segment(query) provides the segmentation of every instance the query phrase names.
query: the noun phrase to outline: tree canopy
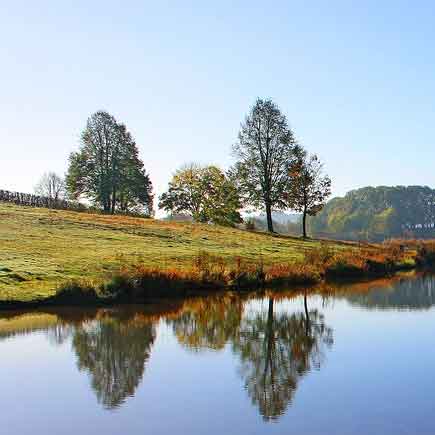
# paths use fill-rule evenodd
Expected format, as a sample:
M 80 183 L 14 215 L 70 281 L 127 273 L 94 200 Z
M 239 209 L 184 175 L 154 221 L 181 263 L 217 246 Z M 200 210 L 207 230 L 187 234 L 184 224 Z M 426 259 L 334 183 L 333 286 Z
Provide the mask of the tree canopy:
M 35 187 L 35 194 L 53 201 L 58 201 L 64 199 L 66 191 L 65 183 L 64 179 L 60 176 L 53 172 L 48 172 L 43 174 L 41 178 Z
M 326 199 L 331 193 L 331 182 L 330 178 L 322 173 L 323 166 L 319 159 L 316 155 L 310 155 L 302 152 L 300 157 L 293 167 L 291 174 L 291 179 L 289 195 L 289 204 L 293 210 L 302 213 L 302 219 L 303 237 L 307 237 L 306 224 L 306 216 L 315 216 L 324 207 Z
M 263 311 L 243 318 L 236 337 L 233 342 L 233 352 L 239 355 L 241 364 L 240 373 L 244 381 L 246 389 L 254 405 L 258 406 L 260 413 L 265 420 L 277 419 L 283 414 L 292 400 L 297 388 L 299 380 L 314 367 L 318 369 L 323 361 L 324 357 L 324 349 L 331 346 L 333 342 L 332 331 L 324 322 L 324 317 L 316 310 L 308 311 L 306 296 L 305 297 L 305 312 L 297 312 L 290 314 L 286 312 L 274 313 L 274 300 L 270 297 L 267 312 Z
M 146 363 L 150 357 L 151 351 L 155 338 L 155 331 L 152 323 L 135 323 L 112 317 L 78 327 L 74 333 L 73 346 L 77 355 L 77 363 L 80 370 L 88 372 L 91 376 L 92 386 L 100 403 L 108 409 L 119 407 L 125 401 L 127 397 L 132 396 L 142 379 Z
M 152 214 L 152 184 L 142 162 L 139 157 L 139 153 L 136 143 L 124 124 L 119 123 L 113 116 L 106 112 L 102 111 L 94 113 L 88 120 L 86 127 L 82 133 L 80 150 L 70 155 L 67 177 L 67 187 L 71 196 L 77 199 L 83 196 L 107 212 L 113 213 L 117 211 L 128 212 L 140 212 L 148 215 Z
M 210 297 L 202 299 L 188 305 L 182 315 L 176 319 L 171 321 L 174 333 L 177 336 L 178 342 L 187 348 L 198 352 L 204 349 L 208 349 L 219 350 L 223 349 L 227 342 L 233 339 L 240 324 L 242 318 L 243 308 L 243 302 L 239 297 L 224 296 Z
M 288 313 L 283 311 L 275 314 L 273 297 L 268 300 L 268 310 L 244 310 L 245 302 L 238 296 L 222 296 L 211 300 L 200 300 L 191 305 L 179 318 L 170 321 L 179 343 L 191 350 L 199 352 L 206 349 L 219 350 L 230 344 L 234 354 L 240 361 L 239 373 L 243 380 L 245 388 L 253 403 L 265 420 L 277 419 L 285 412 L 295 393 L 300 379 L 314 367 L 318 369 L 324 360 L 324 351 L 332 345 L 333 341 L 332 329 L 325 324 L 324 316 L 316 310 L 309 310 L 306 295 L 304 299 L 305 312 Z
M 285 116 L 274 102 L 267 100 L 257 99 L 241 126 L 237 142 L 233 147 L 233 153 L 237 161 L 231 171 L 239 187 L 244 203 L 257 209 L 265 210 L 269 231 L 273 233 L 272 210 L 277 209 L 287 209 L 286 193 L 289 189 L 290 178 L 289 173 L 291 168 L 302 149 L 296 142 L 293 132 L 289 127 Z
M 318 215 L 310 220 L 310 228 L 313 233 L 326 235 L 332 237 L 356 240 L 367 240 L 380 241 L 387 238 L 402 237 L 430 238 L 435 236 L 435 190 L 425 186 L 396 186 L 392 187 L 380 186 L 378 187 L 367 187 L 351 191 L 341 198 L 337 197 L 330 200 Z
M 239 211 L 241 207 L 238 191 L 232 179 L 226 176 L 220 169 L 215 166 L 202 166 L 195 164 L 189 164 L 177 170 L 169 184 L 168 190 L 160 196 L 159 207 L 171 213 L 189 214 L 196 222 L 209 222 L 224 225 L 234 225 L 242 221 Z

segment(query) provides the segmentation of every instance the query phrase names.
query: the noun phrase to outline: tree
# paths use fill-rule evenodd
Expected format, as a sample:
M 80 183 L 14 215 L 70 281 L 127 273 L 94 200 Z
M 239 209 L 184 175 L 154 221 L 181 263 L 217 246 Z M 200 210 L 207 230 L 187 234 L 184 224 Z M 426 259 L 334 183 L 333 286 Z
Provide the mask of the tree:
M 123 212 L 137 212 L 144 211 L 146 215 L 151 215 L 153 211 L 153 207 L 152 183 L 144 168 L 144 163 L 140 160 L 138 150 L 132 137 L 126 130 L 125 125 L 122 126 L 124 141 L 127 146 L 127 152 L 125 155 L 125 159 L 123 175 L 120 181 L 117 196 L 119 210 Z
M 427 310 L 435 306 L 435 292 L 433 291 L 435 282 L 433 275 L 429 274 L 427 275 L 419 275 L 411 279 L 398 279 L 392 283 L 390 280 L 356 284 L 346 287 L 346 292 L 342 289 L 332 288 L 336 297 L 344 298 L 352 305 L 365 308 L 369 310 L 384 311 L 382 310 L 410 311 Z M 393 286 L 394 291 L 390 291 Z
M 297 144 L 292 131 L 288 126 L 286 117 L 271 100 L 258 99 L 250 111 L 241 127 L 238 137 L 238 141 L 233 147 L 233 153 L 237 160 L 231 172 L 243 195 L 244 203 L 266 211 L 268 231 L 273 233 L 272 209 L 287 209 L 288 205 L 285 199 L 285 195 L 289 188 L 289 171 L 296 158 L 302 151 L 301 147 Z
M 65 180 L 54 172 L 48 172 L 43 174 L 43 175 L 35 187 L 35 194 L 40 195 L 38 196 L 46 197 L 55 202 L 59 200 L 64 199 L 66 191 Z
M 310 220 L 309 227 L 315 233 L 327 233 L 333 237 L 343 239 L 381 241 L 385 239 L 409 237 L 418 238 L 433 238 L 435 234 L 435 190 L 425 186 L 381 186 L 377 187 L 366 187 L 348 192 L 344 197 L 331 199 L 317 216 Z
M 204 298 L 185 304 L 183 314 L 176 319 L 171 321 L 172 326 L 179 343 L 188 349 L 198 352 L 207 349 L 220 350 L 224 348 L 226 344 L 236 336 L 242 318 L 244 302 L 239 296 L 224 295 L 224 296 Z
M 240 295 L 224 295 L 212 299 L 204 298 L 193 301 L 184 306 L 182 316 L 170 321 L 179 343 L 188 349 L 198 352 L 208 349 L 223 350 L 227 344 L 231 344 L 234 355 L 238 357 L 241 363 L 239 373 L 243 378 L 245 389 L 265 420 L 276 419 L 283 414 L 294 395 L 300 379 L 314 367 L 319 370 L 325 355 L 324 350 L 333 344 L 332 329 L 325 324 L 323 315 L 316 310 L 309 310 L 306 293 L 304 299 L 304 311 L 296 312 L 291 314 L 284 310 L 274 313 L 274 297 L 269 298 L 267 309 L 244 309 L 245 301 Z
M 149 215 L 152 210 L 152 185 L 140 159 L 136 143 L 124 124 L 118 123 L 115 118 L 106 112 L 95 112 L 88 120 L 86 127 L 81 136 L 81 150 L 70 155 L 67 183 L 68 190 L 74 198 L 83 196 L 102 208 L 105 212 L 114 214 L 117 210 L 125 212 L 143 212 Z
M 114 317 L 104 318 L 96 322 L 89 322 L 77 327 L 73 339 L 73 347 L 77 355 L 77 363 L 79 370 L 88 372 L 91 376 L 92 386 L 97 396 L 98 401 L 106 408 L 111 409 L 116 408 L 123 404 L 127 397 L 132 396 L 142 379 L 146 363 L 149 359 L 155 338 L 155 330 L 153 324 L 149 322 L 134 321 L 127 321 Z
M 302 212 L 302 219 L 303 237 L 307 238 L 306 223 L 307 216 L 314 216 L 321 211 L 325 204 L 326 199 L 331 195 L 331 181 L 328 176 L 322 174 L 323 166 L 316 155 L 308 155 L 304 152 L 295 163 L 290 174 L 291 181 L 289 195 L 289 204 L 296 212 Z
M 222 225 L 227 225 L 232 226 L 242 221 L 239 211 L 241 205 L 237 188 L 233 181 L 223 173 L 220 169 L 215 166 L 202 166 L 195 164 L 189 164 L 176 171 L 169 185 L 168 191 L 164 193 L 160 196 L 159 207 L 170 213 L 176 213 L 189 214 L 196 222 L 210 222 Z
M 266 421 L 279 418 L 285 412 L 295 393 L 300 378 L 310 371 L 314 365 L 318 370 L 324 358 L 324 347 L 329 347 L 333 344 L 332 329 L 325 325 L 323 316 L 316 310 L 308 311 L 306 294 L 304 300 L 305 311 L 290 314 L 285 311 L 275 314 L 273 297 L 269 299 L 268 310 L 244 316 L 239 328 L 237 336 L 233 343 L 233 352 L 239 355 L 241 363 L 240 372 L 245 384 L 245 388 L 251 398 L 254 405 L 258 406 L 260 413 Z

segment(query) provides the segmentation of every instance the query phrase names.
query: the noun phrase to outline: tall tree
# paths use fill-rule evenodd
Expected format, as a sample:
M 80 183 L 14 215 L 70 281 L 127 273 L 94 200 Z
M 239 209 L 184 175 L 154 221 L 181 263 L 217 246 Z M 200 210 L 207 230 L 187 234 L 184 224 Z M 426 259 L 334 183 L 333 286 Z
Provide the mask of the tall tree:
M 237 335 L 233 342 L 233 352 L 239 355 L 241 363 L 239 372 L 244 380 L 246 390 L 265 420 L 275 420 L 284 414 L 296 391 L 299 379 L 309 372 L 313 366 L 319 369 L 324 357 L 324 349 L 331 346 L 333 342 L 332 331 L 325 323 L 323 316 L 316 310 L 309 311 L 305 297 L 305 312 L 297 312 L 290 314 L 284 310 L 278 313 L 274 313 L 274 300 L 270 297 L 267 311 L 251 312 L 242 319 Z
M 92 385 L 98 400 L 105 408 L 112 409 L 121 406 L 129 396 L 133 396 L 136 389 L 142 380 L 146 363 L 149 359 L 155 338 L 155 329 L 152 323 L 138 321 L 127 321 L 114 317 L 101 319 L 97 322 L 91 322 L 79 326 L 74 333 L 73 346 L 77 356 L 77 364 L 79 369 L 90 374 Z
M 61 199 L 64 199 L 66 190 L 65 186 L 65 182 L 63 178 L 53 172 L 48 172 L 43 174 L 43 175 L 35 187 L 35 193 L 40 196 L 49 198 L 50 200 L 57 201 Z
M 291 181 L 289 195 L 289 204 L 294 210 L 302 213 L 302 221 L 303 237 L 307 238 L 306 223 L 307 216 L 314 216 L 321 211 L 325 204 L 326 199 L 331 195 L 331 180 L 328 176 L 323 174 L 323 165 L 316 155 L 309 155 L 304 152 L 295 163 L 290 174 Z
M 152 215 L 153 207 L 152 183 L 144 168 L 144 164 L 139 157 L 139 152 L 134 140 L 131 135 L 126 129 L 125 125 L 120 125 L 122 140 L 125 150 L 123 156 L 123 166 L 122 176 L 119 182 L 117 192 L 112 194 L 112 200 L 116 198 L 117 208 L 123 212 L 143 212 L 148 215 Z
M 325 356 L 325 349 L 331 347 L 333 343 L 332 329 L 325 324 L 324 316 L 316 310 L 309 310 L 306 293 L 304 299 L 304 311 L 291 314 L 286 311 L 274 312 L 275 300 L 270 296 L 267 309 L 244 309 L 245 302 L 240 295 L 223 295 L 212 300 L 202 299 L 193 301 L 185 306 L 181 316 L 170 322 L 180 344 L 189 349 L 198 352 L 207 349 L 221 350 L 231 342 L 233 354 L 239 357 L 241 364 L 238 372 L 243 378 L 247 392 L 265 420 L 277 419 L 283 414 L 294 395 L 300 378 L 310 371 L 313 366 L 319 370 Z
M 238 191 L 233 181 L 229 178 L 218 168 L 214 166 L 202 166 L 195 164 L 189 164 L 176 171 L 169 185 L 168 191 L 162 194 L 160 198 L 159 207 L 171 213 L 180 213 L 190 215 L 195 221 L 202 222 L 210 222 L 222 225 L 233 225 L 242 221 L 239 211 L 241 207 Z
M 100 206 L 107 213 L 114 213 L 118 210 L 123 211 L 142 211 L 150 215 L 152 208 L 152 187 L 149 177 L 144 169 L 142 161 L 139 159 L 137 146 L 132 136 L 127 130 L 125 125 L 117 122 L 115 118 L 106 112 L 95 112 L 88 120 L 86 127 L 81 136 L 81 149 L 71 154 L 67 178 L 67 187 L 71 195 L 76 198 L 83 196 Z
M 268 231 L 273 232 L 272 209 L 286 209 L 288 205 L 285 199 L 289 181 L 288 173 L 294 161 L 302 150 L 297 144 L 292 131 L 289 127 L 285 116 L 280 110 L 277 105 L 270 100 L 258 99 L 241 126 L 237 142 L 233 147 L 233 153 L 237 160 L 231 172 L 237 181 L 245 203 L 256 208 L 264 209 L 266 212 Z

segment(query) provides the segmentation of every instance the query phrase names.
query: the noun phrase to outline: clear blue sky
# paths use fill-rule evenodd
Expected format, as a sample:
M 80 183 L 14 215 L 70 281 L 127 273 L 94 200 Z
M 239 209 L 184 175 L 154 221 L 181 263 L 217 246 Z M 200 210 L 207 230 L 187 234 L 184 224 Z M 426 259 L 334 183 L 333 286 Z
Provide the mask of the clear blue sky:
M 0 2 L 0 91 L 0 188 L 30 192 L 42 173 L 49 170 L 65 173 L 69 153 L 78 147 L 79 136 L 89 114 L 100 109 L 107 110 L 125 123 L 135 137 L 157 193 L 162 192 L 174 170 L 186 161 L 213 162 L 225 168 L 231 164 L 230 148 L 236 139 L 240 123 L 257 96 L 270 97 L 282 108 L 301 143 L 322 158 L 333 181 L 333 192 L 340 195 L 353 188 L 369 185 L 421 184 L 435 186 L 435 29 L 434 24 L 435 6 L 432 2 L 372 1 L 357 2 L 245 1 L 194 2 L 136 1 L 14 1 Z

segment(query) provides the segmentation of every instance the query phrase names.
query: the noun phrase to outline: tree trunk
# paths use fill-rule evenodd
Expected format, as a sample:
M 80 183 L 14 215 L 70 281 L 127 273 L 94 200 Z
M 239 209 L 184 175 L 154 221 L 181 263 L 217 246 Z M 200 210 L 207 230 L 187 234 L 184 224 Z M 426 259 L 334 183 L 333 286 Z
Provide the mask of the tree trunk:
M 303 212 L 303 218 L 302 222 L 303 230 L 303 238 L 307 238 L 306 225 L 306 219 L 307 213 L 305 209 Z
M 266 209 L 267 225 L 268 231 L 272 233 L 274 232 L 273 227 L 272 215 L 272 211 L 270 203 L 267 200 L 266 205 Z
M 273 298 L 269 298 L 268 313 L 267 328 L 265 340 L 267 341 L 266 360 L 264 372 L 264 377 L 266 377 L 269 366 L 272 367 L 272 349 L 274 333 L 273 328 L 273 310 L 274 312 L 273 303 Z
M 115 213 L 116 203 L 116 190 L 114 186 L 112 191 L 111 206 L 111 214 L 113 214 Z
M 305 290 L 304 297 L 304 305 L 306 320 L 306 335 L 308 336 L 310 332 L 310 320 L 307 303 L 307 295 Z

